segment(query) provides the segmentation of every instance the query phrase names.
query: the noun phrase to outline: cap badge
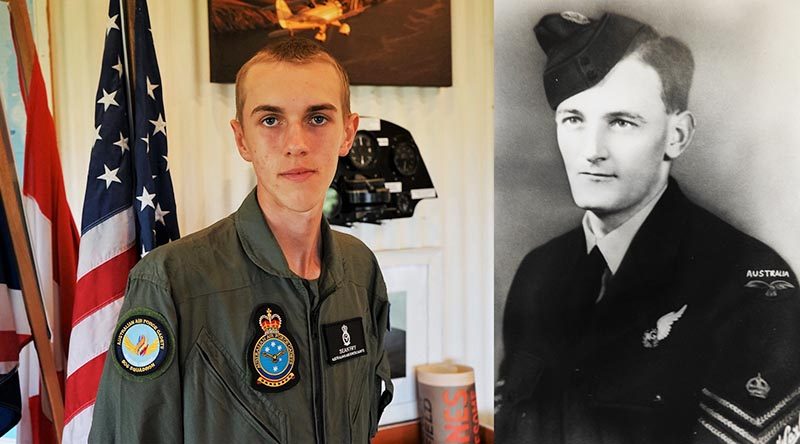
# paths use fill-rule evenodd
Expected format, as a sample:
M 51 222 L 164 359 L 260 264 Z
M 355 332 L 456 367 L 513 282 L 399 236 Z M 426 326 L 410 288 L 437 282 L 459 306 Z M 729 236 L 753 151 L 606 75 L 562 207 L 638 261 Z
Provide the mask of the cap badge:
M 251 360 L 254 371 L 254 388 L 264 391 L 281 391 L 289 388 L 295 384 L 298 379 L 294 370 L 296 357 L 291 339 L 286 335 L 280 332 L 281 328 L 285 326 L 280 315 L 280 308 L 272 304 L 267 304 L 265 312 L 263 306 L 255 312 L 254 317 L 263 334 L 256 337 L 252 346 Z
M 758 375 L 748 380 L 746 384 L 746 389 L 750 395 L 750 396 L 763 399 L 766 399 L 770 390 L 770 387 L 766 380 L 764 380 L 761 376 L 759 372 Z
M 776 280 L 769 283 L 759 280 L 751 280 L 745 284 L 745 287 L 756 288 L 765 288 L 766 290 L 765 295 L 768 297 L 776 297 L 779 290 L 783 290 L 788 289 L 795 288 L 794 285 L 784 280 Z
M 687 307 L 685 304 L 680 310 L 668 313 L 659 318 L 657 322 L 656 328 L 646 330 L 643 335 L 642 341 L 644 348 L 654 348 L 658 346 L 660 341 L 664 340 L 670 333 L 673 323 L 680 319 Z
M 561 17 L 566 20 L 580 25 L 587 25 L 591 22 L 586 16 L 580 13 L 572 11 L 565 11 L 560 13 Z

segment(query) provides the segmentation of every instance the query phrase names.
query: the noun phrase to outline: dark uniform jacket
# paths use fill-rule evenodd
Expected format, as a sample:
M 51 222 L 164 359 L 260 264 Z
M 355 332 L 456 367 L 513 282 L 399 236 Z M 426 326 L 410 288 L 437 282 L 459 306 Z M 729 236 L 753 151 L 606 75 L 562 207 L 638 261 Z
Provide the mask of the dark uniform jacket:
M 333 231 L 322 221 L 322 273 L 316 286 L 291 272 L 277 243 L 263 217 L 253 191 L 235 214 L 200 232 L 152 251 L 132 270 L 119 323 L 108 354 L 94 412 L 90 441 L 100 443 L 124 442 L 129 443 L 366 443 L 377 430 L 379 415 L 391 398 L 392 385 L 383 340 L 388 328 L 388 303 L 385 286 L 373 252 L 354 237 Z M 136 366 L 138 357 L 125 350 L 141 333 L 127 334 L 128 325 L 161 341 L 153 362 Z M 293 375 L 271 388 L 258 383 L 253 359 L 282 371 L 289 362 Z M 273 340 L 258 342 L 277 318 L 268 319 L 265 308 L 281 315 L 280 334 L 272 334 Z M 279 381 L 279 376 L 266 375 L 268 380 Z M 147 348 L 148 338 L 143 338 L 140 347 Z M 150 323 L 138 325 L 142 318 Z
M 588 257 L 582 228 L 575 229 L 530 252 L 521 263 L 512 284 L 505 309 L 504 326 L 505 359 L 501 364 L 496 396 L 496 428 L 499 443 L 751 443 L 772 442 L 787 424 L 797 424 L 800 389 L 800 304 L 795 274 L 771 248 L 739 231 L 688 200 L 671 178 L 668 188 L 636 234 L 616 274 L 607 282 L 604 297 L 595 304 L 596 295 L 582 295 L 579 283 Z

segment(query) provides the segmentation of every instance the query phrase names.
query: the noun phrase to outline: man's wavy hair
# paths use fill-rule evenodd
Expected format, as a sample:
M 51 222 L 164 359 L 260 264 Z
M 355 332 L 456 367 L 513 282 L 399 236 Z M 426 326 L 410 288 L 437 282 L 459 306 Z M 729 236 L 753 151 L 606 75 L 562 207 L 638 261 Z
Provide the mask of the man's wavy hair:
M 664 37 L 654 33 L 641 33 L 630 45 L 625 56 L 631 55 L 638 58 L 646 64 L 654 68 L 660 78 L 662 86 L 661 96 L 668 113 L 681 112 L 688 109 L 688 101 L 695 65 L 691 50 L 681 41 L 673 37 Z

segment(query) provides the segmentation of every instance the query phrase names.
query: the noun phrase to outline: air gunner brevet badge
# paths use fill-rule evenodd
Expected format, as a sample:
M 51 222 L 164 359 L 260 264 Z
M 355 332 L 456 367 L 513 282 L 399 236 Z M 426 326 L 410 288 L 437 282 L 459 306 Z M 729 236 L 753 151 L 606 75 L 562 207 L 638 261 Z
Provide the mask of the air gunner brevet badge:
M 258 327 L 258 331 L 252 345 L 251 361 L 254 372 L 253 384 L 256 389 L 267 392 L 276 392 L 285 390 L 295 385 L 299 379 L 295 370 L 296 356 L 292 341 L 288 335 L 288 331 L 281 315 L 283 311 L 274 304 L 267 304 L 258 308 L 255 312 L 253 318 Z M 282 328 L 285 333 L 280 333 Z
M 753 288 L 762 288 L 766 289 L 765 296 L 770 297 L 775 297 L 778 295 L 778 291 L 787 289 L 796 288 L 791 283 L 784 280 L 775 280 L 769 283 L 761 280 L 751 280 L 745 284 L 746 287 Z
M 658 346 L 660 341 L 664 340 L 670 334 L 672 326 L 677 320 L 681 318 L 687 307 L 685 304 L 680 310 L 668 313 L 658 319 L 656 328 L 650 329 L 644 332 L 642 342 L 645 348 L 654 348 Z

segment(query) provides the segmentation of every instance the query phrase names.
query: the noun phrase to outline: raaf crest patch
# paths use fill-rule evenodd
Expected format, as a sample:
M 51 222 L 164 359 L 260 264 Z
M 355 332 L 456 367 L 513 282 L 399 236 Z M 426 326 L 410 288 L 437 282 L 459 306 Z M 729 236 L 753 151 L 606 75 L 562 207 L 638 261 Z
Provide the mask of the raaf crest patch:
M 112 343 L 115 364 L 128 379 L 138 380 L 158 378 L 170 366 L 174 353 L 174 338 L 166 320 L 162 315 L 155 311 L 147 308 L 139 307 L 130 310 L 121 318 L 113 336 Z
M 288 331 L 283 310 L 275 304 L 265 304 L 258 307 L 253 313 L 253 322 L 257 327 L 256 333 L 248 353 L 250 363 L 248 366 L 253 373 L 252 382 L 255 389 L 266 392 L 277 392 L 286 390 L 292 387 L 300 380 L 295 367 L 297 358 L 291 337 Z

